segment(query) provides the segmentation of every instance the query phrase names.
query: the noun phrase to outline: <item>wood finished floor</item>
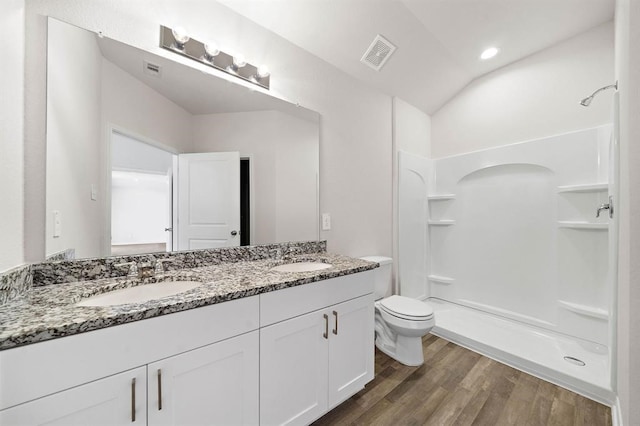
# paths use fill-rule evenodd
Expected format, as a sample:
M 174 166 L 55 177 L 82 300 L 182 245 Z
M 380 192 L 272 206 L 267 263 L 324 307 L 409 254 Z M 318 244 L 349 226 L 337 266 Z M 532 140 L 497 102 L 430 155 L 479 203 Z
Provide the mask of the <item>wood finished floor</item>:
M 329 425 L 527 425 L 611 425 L 610 408 L 569 391 L 497 362 L 430 334 L 423 339 L 425 362 L 421 367 L 406 367 L 376 349 L 375 378 L 363 390 L 315 422 L 314 426 Z

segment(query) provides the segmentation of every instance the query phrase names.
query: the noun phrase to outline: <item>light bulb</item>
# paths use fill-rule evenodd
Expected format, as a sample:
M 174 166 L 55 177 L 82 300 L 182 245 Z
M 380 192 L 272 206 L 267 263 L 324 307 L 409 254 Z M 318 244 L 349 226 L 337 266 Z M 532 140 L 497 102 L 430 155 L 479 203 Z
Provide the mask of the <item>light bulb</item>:
M 499 51 L 499 49 L 495 47 L 491 47 L 483 51 L 480 57 L 483 60 L 489 59 L 495 56 Z
M 213 57 L 217 56 L 220 52 L 220 50 L 217 44 L 213 42 L 209 42 L 204 45 L 204 48 L 206 53 L 209 57 Z
M 233 56 L 233 65 L 238 68 L 240 68 L 244 67 L 247 63 L 243 55 L 239 54 Z
M 265 65 L 260 65 L 257 69 L 257 74 L 258 78 L 265 78 L 269 76 L 270 74 L 270 72 L 267 66 Z
M 177 43 L 179 47 L 183 47 L 185 43 L 189 41 L 191 39 L 190 38 L 187 32 L 184 27 L 179 26 L 173 29 L 172 30 L 172 34 Z

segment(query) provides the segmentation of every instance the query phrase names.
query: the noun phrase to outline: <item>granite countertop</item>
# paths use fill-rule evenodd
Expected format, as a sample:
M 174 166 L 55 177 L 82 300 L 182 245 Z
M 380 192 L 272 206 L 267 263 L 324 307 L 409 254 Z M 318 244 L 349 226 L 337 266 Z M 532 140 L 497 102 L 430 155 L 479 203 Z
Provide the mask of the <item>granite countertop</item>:
M 52 284 L 33 288 L 24 296 L 0 306 L 0 351 L 15 347 L 173 313 L 327 279 L 355 273 L 376 268 L 377 264 L 358 259 L 326 253 L 296 255 L 282 262 L 273 259 L 235 262 L 165 272 L 162 276 L 144 280 L 123 277 L 98 279 L 91 281 Z M 174 280 L 198 281 L 204 283 L 189 291 L 172 296 L 137 304 L 135 303 L 102 307 L 84 307 L 75 305 L 80 300 L 112 290 L 148 283 Z M 278 272 L 269 270 L 280 263 L 311 261 L 330 263 L 331 267 L 320 271 L 304 272 Z

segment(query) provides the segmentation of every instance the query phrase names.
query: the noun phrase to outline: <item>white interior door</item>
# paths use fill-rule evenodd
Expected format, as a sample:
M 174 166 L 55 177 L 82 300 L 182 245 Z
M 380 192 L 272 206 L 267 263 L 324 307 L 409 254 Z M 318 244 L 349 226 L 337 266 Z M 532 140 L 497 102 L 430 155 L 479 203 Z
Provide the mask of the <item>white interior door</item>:
M 178 250 L 184 250 L 239 246 L 240 238 L 239 234 L 240 218 L 240 159 L 239 152 L 222 152 L 220 153 L 205 153 L 183 154 L 179 155 L 178 176 Z

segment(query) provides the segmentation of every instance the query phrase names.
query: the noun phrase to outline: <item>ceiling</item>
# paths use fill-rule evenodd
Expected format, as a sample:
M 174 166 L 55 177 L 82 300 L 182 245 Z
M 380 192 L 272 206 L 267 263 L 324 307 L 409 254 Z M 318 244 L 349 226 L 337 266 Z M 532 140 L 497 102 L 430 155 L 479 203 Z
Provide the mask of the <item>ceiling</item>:
M 159 56 L 109 38 L 95 36 L 103 57 L 184 109 L 193 115 L 219 113 L 277 110 L 311 121 L 318 121 L 317 113 L 282 100 L 264 93 L 259 89 L 253 89 L 210 74 L 205 66 L 194 63 L 189 66 L 182 63 L 190 61 L 177 55 L 172 59 Z M 149 62 L 160 67 L 161 71 L 160 77 L 144 73 L 145 62 Z
M 430 114 L 435 112 L 473 79 L 613 19 L 615 0 L 218 0 L 223 4 L 358 79 L 388 94 L 397 96 Z M 360 59 L 377 34 L 381 34 L 398 47 L 381 71 L 376 71 L 361 63 Z M 489 46 L 497 46 L 501 51 L 495 58 L 484 61 L 479 59 L 481 52 Z

